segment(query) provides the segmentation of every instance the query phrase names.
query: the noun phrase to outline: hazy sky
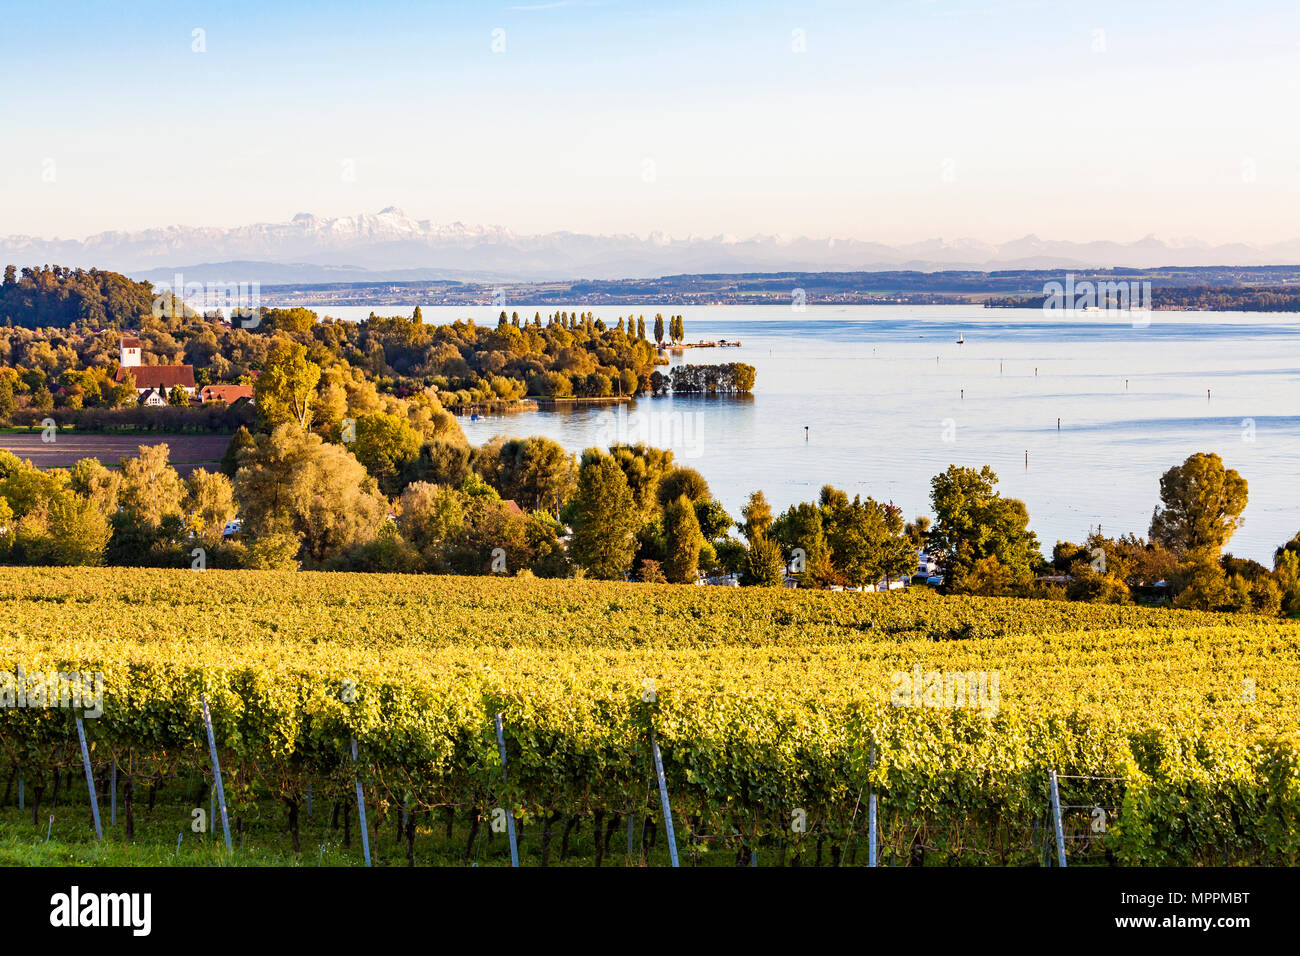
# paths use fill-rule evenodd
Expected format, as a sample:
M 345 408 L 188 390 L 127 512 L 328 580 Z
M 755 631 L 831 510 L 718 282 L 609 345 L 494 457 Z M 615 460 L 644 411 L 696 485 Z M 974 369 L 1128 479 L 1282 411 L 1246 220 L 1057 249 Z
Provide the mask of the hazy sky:
M 414 217 L 544 231 L 837 236 L 893 242 L 933 237 L 1135 239 L 1147 234 L 1258 243 L 1300 236 L 1300 4 L 1293 0 L 1071 2 L 972 0 L 813 2 L 714 2 L 324 3 L 248 2 L 6 3 L 0 9 L 0 232 L 79 238 L 98 231 L 175 224 L 224 226 L 286 219 L 301 211 L 331 217 L 398 206 Z

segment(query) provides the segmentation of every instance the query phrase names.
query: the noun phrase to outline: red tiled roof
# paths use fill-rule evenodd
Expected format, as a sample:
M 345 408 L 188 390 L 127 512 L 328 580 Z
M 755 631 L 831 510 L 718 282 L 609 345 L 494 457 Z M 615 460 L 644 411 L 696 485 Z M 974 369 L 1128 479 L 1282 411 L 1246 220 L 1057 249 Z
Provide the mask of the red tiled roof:
M 134 375 L 137 389 L 152 388 L 162 388 L 169 389 L 176 386 L 192 389 L 195 387 L 193 365 L 180 365 L 178 366 L 137 366 L 119 369 L 115 377 L 116 382 L 122 382 L 128 374 Z
M 120 340 L 120 346 L 123 348 L 140 348 L 140 341 L 137 337 L 123 335 Z
M 252 399 L 254 395 L 254 390 L 252 386 L 225 384 L 203 386 L 199 393 L 203 402 L 218 400 L 231 404 L 242 398 Z

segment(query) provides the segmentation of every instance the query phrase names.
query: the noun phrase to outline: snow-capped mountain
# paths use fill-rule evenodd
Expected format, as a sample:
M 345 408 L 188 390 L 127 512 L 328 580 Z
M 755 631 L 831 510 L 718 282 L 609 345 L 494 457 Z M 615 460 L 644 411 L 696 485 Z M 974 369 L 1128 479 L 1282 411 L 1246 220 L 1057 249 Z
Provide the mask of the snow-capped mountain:
M 240 278 L 265 282 L 394 281 L 447 278 L 492 280 L 601 279 L 647 277 L 684 273 L 815 271 L 1144 267 L 1287 264 L 1300 262 L 1300 240 L 1266 246 L 1212 245 L 1192 239 L 1169 242 L 1150 236 L 1133 243 L 1049 241 L 1032 235 L 1001 244 L 972 239 L 938 239 L 897 246 L 855 239 L 725 235 L 673 238 L 658 230 L 648 235 L 587 235 L 567 232 L 521 235 L 501 227 L 415 220 L 393 206 L 376 213 L 330 218 L 302 212 L 286 222 L 253 224 L 230 228 L 171 226 L 131 232 L 112 231 L 73 241 L 14 235 L 0 239 L 0 262 L 22 265 L 54 264 L 112 269 L 147 279 L 169 278 L 176 269 L 197 280 Z

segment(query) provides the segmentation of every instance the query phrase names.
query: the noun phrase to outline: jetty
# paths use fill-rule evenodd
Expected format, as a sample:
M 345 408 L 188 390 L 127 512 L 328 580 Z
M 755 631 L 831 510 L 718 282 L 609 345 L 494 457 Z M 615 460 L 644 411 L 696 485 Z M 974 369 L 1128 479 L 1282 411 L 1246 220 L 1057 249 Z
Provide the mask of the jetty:
M 694 343 L 674 343 L 657 345 L 658 351 L 682 351 L 687 349 L 704 348 L 732 348 L 741 347 L 742 343 L 738 341 L 732 341 L 722 339 L 715 341 L 702 341 Z

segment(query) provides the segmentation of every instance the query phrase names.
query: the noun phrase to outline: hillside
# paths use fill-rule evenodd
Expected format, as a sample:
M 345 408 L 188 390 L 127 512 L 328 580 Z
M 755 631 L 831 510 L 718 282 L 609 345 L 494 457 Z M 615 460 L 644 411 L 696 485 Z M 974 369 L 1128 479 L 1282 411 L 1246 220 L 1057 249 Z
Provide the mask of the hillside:
M 206 772 L 199 692 L 208 695 L 234 813 L 275 833 L 308 788 L 347 801 L 353 736 L 368 802 L 410 809 L 426 844 L 442 845 L 462 818 L 472 841 L 486 809 L 508 801 L 524 821 L 611 820 L 634 807 L 648 820 L 649 731 L 658 735 L 682 853 L 761 854 L 767 864 L 848 852 L 863 821 L 854 808 L 867 785 L 880 796 L 882 843 L 898 862 L 1033 863 L 1041 858 L 1048 771 L 1106 777 L 1066 800 L 1110 807 L 1106 836 L 1070 844 L 1078 858 L 1139 863 L 1294 862 L 1297 847 L 1297 693 L 1300 689 L 1300 625 L 1244 617 L 1006 599 L 681 588 L 572 581 L 264 572 L 2 569 L 0 599 L 8 626 L 0 641 L 0 669 L 103 671 L 103 717 L 85 722 L 100 770 L 135 759 L 140 779 L 168 787 Z M 3 760 L 30 777 L 53 767 L 80 768 L 66 710 L 0 709 Z M 898 692 L 915 675 L 935 672 L 949 685 L 938 697 Z M 509 754 L 510 786 L 501 788 L 492 715 L 500 712 Z M 971 697 L 955 705 L 952 676 L 971 676 Z M 804 832 L 788 828 L 795 809 L 809 822 Z M 1087 816 L 1066 824 L 1085 837 Z

